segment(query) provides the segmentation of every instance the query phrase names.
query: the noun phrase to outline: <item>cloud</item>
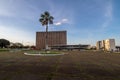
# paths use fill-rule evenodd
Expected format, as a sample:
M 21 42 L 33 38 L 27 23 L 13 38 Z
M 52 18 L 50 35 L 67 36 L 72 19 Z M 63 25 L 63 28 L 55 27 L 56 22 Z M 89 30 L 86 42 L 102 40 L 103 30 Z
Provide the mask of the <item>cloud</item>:
M 67 22 L 69 20 L 67 19 L 62 19 L 62 22 Z
M 102 26 L 104 28 L 108 27 L 110 24 L 113 18 L 113 8 L 111 0 L 110 3 L 109 1 L 106 7 L 105 6 L 105 11 L 104 15 L 105 17 L 105 21 Z
M 106 9 L 105 16 L 109 18 L 112 18 L 112 12 L 113 8 L 112 7 L 112 3 L 109 2 L 107 6 L 106 5 Z
M 9 18 L 13 18 L 25 20 L 32 20 L 32 21 L 36 20 L 38 14 L 36 14 L 40 11 L 42 10 L 39 10 L 37 6 L 33 6 L 35 5 L 35 3 L 31 4 L 33 3 L 30 3 L 30 1 L 20 0 L 0 0 L 0 16 Z
M 58 26 L 62 24 L 61 22 L 56 22 L 58 23 L 54 23 L 54 25 Z
M 68 19 L 64 19 L 66 18 L 63 19 L 60 21 L 54 23 L 54 25 L 58 26 L 63 24 L 68 23 Z
M 28 41 L 30 44 L 30 45 L 34 43 L 33 34 L 31 34 L 31 33 L 17 28 L 13 27 L 11 27 L 0 25 L 0 38 L 4 38 L 10 40 L 12 42 L 24 42 L 24 46 Z

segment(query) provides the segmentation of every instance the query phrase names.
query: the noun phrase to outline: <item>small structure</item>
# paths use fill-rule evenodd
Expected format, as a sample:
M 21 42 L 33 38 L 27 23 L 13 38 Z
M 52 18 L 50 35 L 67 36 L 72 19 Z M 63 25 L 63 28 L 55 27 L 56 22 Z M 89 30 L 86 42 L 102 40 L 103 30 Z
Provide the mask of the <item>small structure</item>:
M 50 45 L 51 49 L 64 50 L 82 50 L 80 49 L 84 50 L 89 49 L 90 45 L 58 45 L 54 46 L 51 46 Z
M 116 46 L 116 51 L 119 52 L 120 52 L 120 46 Z

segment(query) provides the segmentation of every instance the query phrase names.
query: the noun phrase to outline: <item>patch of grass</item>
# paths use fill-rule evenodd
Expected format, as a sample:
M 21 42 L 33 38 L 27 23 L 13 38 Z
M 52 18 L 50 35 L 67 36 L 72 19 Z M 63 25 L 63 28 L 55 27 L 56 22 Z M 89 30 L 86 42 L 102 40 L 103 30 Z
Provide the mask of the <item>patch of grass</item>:
M 55 51 L 43 51 L 45 52 L 41 52 L 41 54 L 61 54 L 61 52 Z
M 34 54 L 61 54 L 61 52 L 57 51 L 39 51 L 35 50 L 31 50 L 26 52 L 29 52 L 27 53 Z
M 3 49 L 0 49 L 0 52 L 4 52 L 9 51 L 9 49 L 5 49 L 7 48 Z
M 39 54 L 40 52 L 41 51 L 31 50 L 27 50 L 29 51 L 24 51 L 31 54 Z

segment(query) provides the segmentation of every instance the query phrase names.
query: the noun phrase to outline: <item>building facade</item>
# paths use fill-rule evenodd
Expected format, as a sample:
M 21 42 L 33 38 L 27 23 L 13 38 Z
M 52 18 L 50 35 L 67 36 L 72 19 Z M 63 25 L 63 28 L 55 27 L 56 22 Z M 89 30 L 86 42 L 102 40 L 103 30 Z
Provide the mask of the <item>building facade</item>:
M 84 50 L 89 49 L 90 45 L 84 45 L 78 44 L 80 45 L 61 45 L 51 46 L 51 49 L 62 50 Z
M 108 39 L 106 40 L 105 41 L 105 49 L 108 51 L 115 51 L 115 40 L 113 39 Z
M 102 41 L 97 41 L 96 46 L 97 51 L 98 50 L 102 49 Z
M 50 46 L 62 45 L 66 45 L 67 43 L 67 32 L 65 31 L 50 31 L 47 33 L 48 37 L 47 39 L 49 48 L 50 48 Z M 45 43 L 46 39 L 45 36 L 46 38 L 46 32 L 36 32 L 36 48 L 39 49 L 45 49 L 45 44 L 46 42 Z
M 103 41 L 97 41 L 96 45 L 96 49 L 99 50 L 105 50 L 105 40 L 101 40 Z
M 111 51 L 115 51 L 116 47 L 115 49 L 115 39 L 105 39 L 107 40 L 98 41 L 96 44 L 97 51 L 98 50 L 102 50 Z

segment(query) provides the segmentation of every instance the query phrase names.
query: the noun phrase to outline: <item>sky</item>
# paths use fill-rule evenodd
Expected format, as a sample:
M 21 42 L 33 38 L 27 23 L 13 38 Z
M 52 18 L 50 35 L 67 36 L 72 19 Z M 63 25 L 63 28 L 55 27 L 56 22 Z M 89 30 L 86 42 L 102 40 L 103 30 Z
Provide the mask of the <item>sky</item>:
M 54 24 L 49 26 L 49 31 L 53 31 L 66 30 L 67 32 L 67 44 L 86 44 L 95 45 L 97 41 L 102 40 L 109 39 L 115 39 L 116 43 L 116 45 L 120 45 L 120 0 L 0 0 L 0 38 L 3 38 L 8 40 L 12 42 L 19 42 L 24 44 L 25 45 L 35 45 L 36 41 L 36 32 L 41 31 L 45 31 L 45 26 L 42 26 L 40 22 L 39 21 L 40 15 L 46 11 L 50 12 L 51 16 L 55 17 L 54 18 Z

